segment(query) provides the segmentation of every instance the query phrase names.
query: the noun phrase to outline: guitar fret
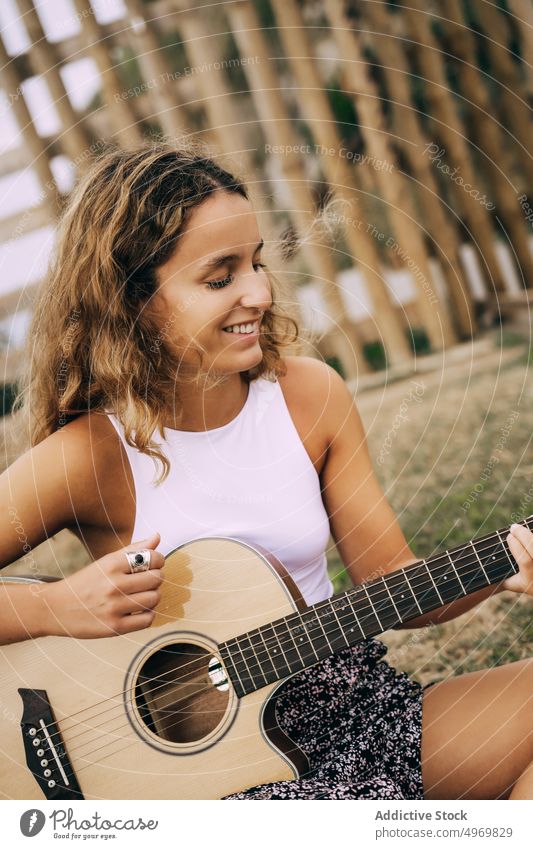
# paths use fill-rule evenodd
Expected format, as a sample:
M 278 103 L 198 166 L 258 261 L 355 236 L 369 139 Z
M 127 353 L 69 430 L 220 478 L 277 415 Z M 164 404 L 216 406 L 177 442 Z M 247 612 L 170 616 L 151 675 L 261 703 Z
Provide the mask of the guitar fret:
M 333 611 L 334 615 L 339 627 L 339 632 L 342 637 L 342 638 L 346 644 L 346 647 L 349 647 L 350 645 L 345 635 L 340 621 L 337 614 L 334 603 L 330 605 Z
M 291 674 L 303 668 L 303 663 L 298 651 L 294 640 L 286 625 L 285 621 L 282 620 L 281 622 L 273 623 L 272 627 L 278 639 L 279 644 Z M 285 633 L 279 633 L 279 628 L 285 628 Z
M 243 637 L 243 635 L 239 635 L 239 637 L 235 638 L 238 647 L 241 654 L 242 659 L 246 668 L 247 678 L 250 684 L 253 685 L 254 683 L 254 679 L 244 652 L 244 648 L 241 646 L 240 641 Z M 246 681 L 242 682 L 246 684 Z
M 310 636 L 309 632 L 302 614 L 298 613 L 298 617 L 300 620 L 301 625 L 300 626 L 303 630 L 308 643 L 315 657 L 316 661 L 320 659 L 316 651 L 312 640 Z M 300 637 L 300 642 L 303 642 L 304 637 Z
M 476 547 L 473 542 L 470 542 L 471 546 L 473 549 L 475 553 L 484 575 L 487 581 L 487 584 L 490 584 L 490 581 L 483 565 L 480 558 L 479 557 Z
M 291 669 L 284 652 L 279 638 L 276 633 L 272 624 L 268 626 L 264 626 L 260 629 L 262 636 L 262 638 L 266 646 L 266 639 L 273 639 L 275 642 L 275 646 L 269 654 L 271 660 L 278 673 L 278 677 L 285 677 L 290 674 Z M 267 631 L 272 631 L 272 637 L 265 636 Z M 281 672 L 278 666 L 280 665 L 286 667 Z
M 430 569 L 429 569 L 425 560 L 422 560 L 423 563 L 429 576 L 437 594 L 442 605 L 444 605 L 444 602 L 440 593 L 433 578 L 433 576 Z
M 504 551 L 512 567 L 515 574 L 518 570 L 518 566 L 511 558 L 507 550 L 507 548 L 505 544 L 505 540 L 501 540 L 501 536 L 499 532 L 499 530 L 496 531 L 496 532 L 501 542 Z
M 239 697 L 301 670 L 359 641 L 383 632 L 395 624 L 408 621 L 476 591 L 484 586 L 499 582 L 519 570 L 502 536 L 506 529 L 501 529 L 460 546 L 418 561 L 414 564 L 357 586 L 352 590 L 311 606 L 303 613 L 297 612 L 234 638 L 218 647 L 221 659 Z
M 480 574 L 478 570 L 472 567 L 471 548 L 470 542 L 462 548 L 457 549 L 454 557 L 462 576 L 462 582 L 465 586 L 466 590 L 468 594 L 479 588 L 478 581 Z
M 266 659 L 261 663 L 266 663 L 270 665 L 271 669 L 269 671 L 267 668 L 267 674 L 265 677 L 270 684 L 274 680 L 275 680 L 279 677 L 277 671 L 273 662 L 270 656 L 269 650 L 265 640 L 262 633 L 262 629 L 258 629 L 252 633 L 253 637 L 256 637 L 261 640 L 263 646 L 266 654 Z
M 447 549 L 446 553 L 459 582 L 461 586 L 462 590 L 465 596 L 467 594 L 467 590 L 466 590 L 458 572 L 454 563 L 450 555 L 448 550 Z
M 259 687 L 266 685 L 268 681 L 253 645 L 249 632 L 241 636 L 240 634 L 239 641 L 241 645 L 241 650 L 251 652 L 254 658 L 248 658 L 254 660 L 258 670 L 259 674 L 263 680 L 264 683 L 259 683 Z M 250 674 L 252 683 L 255 683 L 255 672 Z M 248 644 L 246 646 L 245 640 Z
M 286 621 L 293 642 L 303 668 L 307 667 L 320 659 L 315 648 L 308 624 L 301 613 L 297 613 L 290 616 Z M 312 621 L 317 621 L 314 617 Z
M 219 654 L 228 677 L 232 682 L 237 683 L 235 679 L 238 678 L 238 674 L 235 668 L 230 652 L 225 644 L 221 644 L 218 648 L 219 650 Z
M 486 552 L 484 557 L 487 573 L 491 584 L 504 579 L 508 574 L 507 557 L 499 538 L 497 542 L 493 543 L 492 547 Z
M 384 632 L 386 630 L 383 626 L 378 616 L 369 593 L 364 583 L 361 586 L 365 593 L 369 601 L 374 615 L 378 623 L 381 632 Z
M 408 577 L 407 572 L 404 572 L 404 575 L 413 596 L 415 600 L 415 602 L 421 614 L 423 614 L 423 612 L 420 606 L 416 595 L 413 589 Z
M 449 563 L 443 563 L 441 567 L 437 567 L 434 571 L 434 579 L 440 594 L 446 604 L 458 600 L 464 593 L 464 589 L 457 572 L 447 550 L 443 555 L 448 558 Z M 438 559 L 440 560 L 443 556 L 439 554 Z
M 396 597 L 394 604 L 401 621 L 407 621 L 412 618 L 416 618 L 417 613 L 414 607 L 413 602 L 418 606 L 416 597 L 410 585 L 404 570 L 398 570 L 395 572 L 391 573 L 384 579 L 388 589 L 390 584 Z M 402 581 L 405 587 L 399 586 Z M 399 591 L 404 588 L 404 592 Z
M 286 626 L 287 631 L 287 635 L 291 640 L 297 653 L 299 660 L 301 663 L 303 668 L 305 667 L 305 663 L 302 655 L 299 648 L 297 641 L 295 637 L 296 633 L 296 629 L 290 628 L 289 623 L 287 623 Z
M 337 614 L 337 606 L 344 607 L 345 602 L 343 598 L 332 600 L 328 600 L 319 610 L 319 615 L 320 623 L 332 652 L 341 650 L 349 645 L 345 634 Z
M 317 620 L 319 623 L 327 644 L 329 648 L 331 653 L 335 652 L 334 651 L 329 640 L 322 622 L 320 615 L 321 614 L 317 612 Z
M 357 616 L 352 598 L 356 600 L 356 605 L 359 592 L 359 588 L 342 594 L 331 601 L 333 607 L 342 633 L 343 640 L 350 646 L 366 636 Z
M 391 594 L 386 580 L 384 576 L 382 576 L 381 579 L 386 589 L 391 601 L 395 611 L 398 617 L 398 621 L 400 622 L 402 621 L 402 617 L 399 612 L 397 607 Z
M 300 616 L 306 629 L 308 637 L 312 646 L 313 652 L 317 660 L 322 659 L 326 657 L 333 652 L 326 635 L 317 610 L 312 608 Z
M 349 604 L 357 625 L 361 634 L 364 639 L 365 633 L 360 623 L 356 613 L 354 605 L 352 601 L 352 595 L 347 592 L 346 591 L 345 596 Z M 353 628 L 351 630 L 353 633 Z
M 440 607 L 445 603 L 436 585 L 431 572 L 428 567 L 426 560 L 422 560 L 407 569 L 411 574 L 410 582 L 413 589 L 417 590 L 417 602 L 419 599 L 419 609 L 421 609 L 423 614 L 430 610 Z
M 247 692 L 240 675 L 237 666 L 237 658 L 234 659 L 234 650 L 230 648 L 230 642 L 236 643 L 237 650 L 239 650 L 237 642 L 238 640 L 234 639 L 230 641 L 224 644 L 227 650 L 228 654 L 228 660 L 233 667 L 237 681 L 234 681 L 234 685 L 238 685 L 238 689 L 239 687 L 242 692 L 238 695 L 243 695 Z

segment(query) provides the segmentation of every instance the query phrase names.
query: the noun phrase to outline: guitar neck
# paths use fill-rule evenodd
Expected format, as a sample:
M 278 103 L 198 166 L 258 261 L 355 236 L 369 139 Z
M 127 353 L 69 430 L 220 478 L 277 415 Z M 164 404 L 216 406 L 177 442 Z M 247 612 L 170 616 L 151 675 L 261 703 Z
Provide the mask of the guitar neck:
M 415 563 L 320 602 L 299 613 L 295 613 L 223 643 L 218 648 L 234 687 L 240 697 L 302 670 L 334 653 L 486 587 L 500 582 L 519 570 L 506 542 L 509 526 Z M 533 514 L 519 523 L 533 531 Z

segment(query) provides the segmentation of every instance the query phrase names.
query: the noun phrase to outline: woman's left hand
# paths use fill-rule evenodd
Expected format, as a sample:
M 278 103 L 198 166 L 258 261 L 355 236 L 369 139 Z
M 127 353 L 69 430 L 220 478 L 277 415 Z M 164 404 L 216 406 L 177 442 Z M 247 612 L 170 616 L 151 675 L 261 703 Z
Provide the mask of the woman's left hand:
M 533 595 L 533 533 L 521 524 L 513 524 L 510 528 L 510 532 L 506 538 L 510 551 L 519 567 L 519 572 L 506 579 L 502 584 L 503 589 L 509 590 L 515 592 Z

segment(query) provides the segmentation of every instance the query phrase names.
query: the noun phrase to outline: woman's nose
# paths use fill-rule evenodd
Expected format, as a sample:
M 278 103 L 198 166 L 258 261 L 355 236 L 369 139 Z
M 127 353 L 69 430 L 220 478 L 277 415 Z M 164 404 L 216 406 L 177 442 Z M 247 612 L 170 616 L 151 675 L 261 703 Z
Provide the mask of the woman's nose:
M 271 287 L 267 275 L 263 272 L 259 274 L 253 271 L 253 275 L 246 275 L 246 279 L 243 283 L 243 292 L 241 298 L 241 304 L 245 307 L 253 307 L 259 310 L 265 311 L 271 307 L 272 303 Z

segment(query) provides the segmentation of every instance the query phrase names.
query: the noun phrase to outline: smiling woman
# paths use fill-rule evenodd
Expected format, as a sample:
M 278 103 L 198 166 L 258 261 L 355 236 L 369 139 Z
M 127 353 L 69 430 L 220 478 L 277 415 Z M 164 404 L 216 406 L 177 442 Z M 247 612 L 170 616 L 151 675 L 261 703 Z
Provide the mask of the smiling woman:
M 99 560 L 58 583 L 0 585 L 0 644 L 42 637 L 76 637 L 40 646 L 39 664 L 20 655 L 0 661 L 2 697 L 15 716 L 25 698 L 24 742 L 19 738 L 19 723 L 1 733 L 0 780 L 4 794 L 51 788 L 56 798 L 72 798 L 78 787 L 88 798 L 215 798 L 220 796 L 245 799 L 533 798 L 533 690 L 531 659 L 433 683 L 430 688 L 397 671 L 383 659 L 387 648 L 374 637 L 386 627 L 418 627 L 456 617 L 495 591 L 533 592 L 533 533 L 523 525 L 513 528 L 488 565 L 463 556 L 456 577 L 448 570 L 439 589 L 424 560 L 409 572 L 399 569 L 416 560 L 375 475 L 355 401 L 339 374 L 317 359 L 281 354 L 299 338 L 278 281 L 263 262 L 263 242 L 244 184 L 211 159 L 192 147 L 156 144 L 104 154 L 74 193 L 61 223 L 57 251 L 32 319 L 26 383 L 19 399 L 19 418 L 26 417 L 32 447 L 0 477 L 0 567 L 21 556 L 21 538 L 31 549 L 60 529 L 70 528 Z M 78 755 L 76 720 L 95 736 L 98 753 L 106 741 L 117 743 L 115 726 L 108 733 L 98 711 L 86 715 L 107 700 L 123 715 L 125 747 L 103 762 Z M 326 550 L 331 535 L 355 586 L 354 594 L 331 601 Z M 52 775 L 37 727 L 60 737 L 63 774 L 73 782 L 58 795 L 60 777 Z M 17 689 L 6 670 L 23 669 Z M 163 463 L 163 473 L 154 481 L 154 460 Z M 67 700 L 80 693 L 84 704 L 71 707 Z M 30 723 L 35 711 L 46 711 L 37 726 Z M 255 690 L 267 691 L 263 705 Z
M 227 409 L 228 398 L 233 395 L 242 407 L 242 375 L 263 362 L 261 341 L 265 343 L 265 316 L 273 307 L 272 284 L 264 264 L 259 261 L 263 242 L 258 233 L 256 218 L 249 201 L 238 192 L 216 192 L 192 212 L 177 250 L 157 271 L 158 285 L 148 308 L 162 327 L 171 315 L 174 320 L 165 341 L 166 347 L 178 357 L 180 373 L 204 376 L 227 375 L 223 383 L 212 387 L 198 408 L 198 391 L 182 393 L 182 410 L 172 426 L 187 430 L 209 428 L 214 415 L 232 418 L 235 413 L 232 405 Z M 211 246 L 206 260 L 205 247 L 206 241 Z
M 59 226 L 56 252 L 35 309 L 29 335 L 28 365 L 17 405 L 26 417 L 31 444 L 36 444 L 83 412 L 113 410 L 124 424 L 128 441 L 162 463 L 165 477 L 169 462 L 150 436 L 172 416 L 174 426 L 194 427 L 203 418 L 188 387 L 199 378 L 213 389 L 206 397 L 209 407 L 223 417 L 235 410 L 235 401 L 226 402 L 229 392 L 215 384 L 230 371 L 231 386 L 243 400 L 242 380 L 283 370 L 279 351 L 297 340 L 297 324 L 286 308 L 281 284 L 259 259 L 263 244 L 244 183 L 207 157 L 200 145 L 191 142 L 177 146 L 154 144 L 127 151 L 115 150 L 102 155 L 74 191 Z M 223 332 L 226 327 L 254 323 L 261 315 L 261 332 L 243 336 Z M 31 343 L 39 338 L 38 349 Z

